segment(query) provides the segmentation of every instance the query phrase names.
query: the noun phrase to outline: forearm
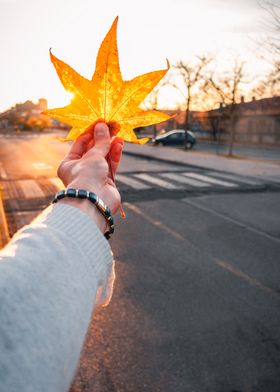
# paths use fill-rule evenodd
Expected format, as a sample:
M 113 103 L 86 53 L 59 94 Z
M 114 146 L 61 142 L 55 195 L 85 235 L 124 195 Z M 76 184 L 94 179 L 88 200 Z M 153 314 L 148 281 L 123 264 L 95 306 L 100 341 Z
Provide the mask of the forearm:
M 105 292 L 112 269 L 112 257 L 109 245 L 96 225 L 85 215 L 75 208 L 63 205 L 57 205 L 49 209 L 31 225 L 26 227 L 0 254 L 0 392 L 36 391 L 67 391 L 75 371 L 92 312 L 97 290 Z

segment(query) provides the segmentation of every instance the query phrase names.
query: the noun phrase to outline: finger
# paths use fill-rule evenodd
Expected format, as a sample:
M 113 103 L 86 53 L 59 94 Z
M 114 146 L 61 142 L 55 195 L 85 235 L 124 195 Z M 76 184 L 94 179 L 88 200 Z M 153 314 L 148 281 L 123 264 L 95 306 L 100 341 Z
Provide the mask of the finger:
M 101 123 L 97 123 L 94 129 L 94 145 L 87 153 L 87 155 L 98 154 L 102 155 L 104 158 L 107 155 L 110 149 L 111 138 L 108 126 L 104 123 L 99 122 Z
M 86 152 L 87 151 L 89 151 L 94 145 L 94 139 L 92 138 L 89 142 L 87 146 Z
M 72 145 L 69 151 L 64 160 L 66 161 L 75 159 L 79 159 L 86 153 L 88 144 L 92 139 L 92 134 L 87 132 L 79 137 Z
M 109 151 L 108 158 L 111 169 L 111 174 L 113 178 L 111 179 L 114 179 L 116 175 L 120 162 L 122 154 L 123 147 L 124 143 L 122 139 L 118 138 L 115 138 L 111 146 L 110 153 Z

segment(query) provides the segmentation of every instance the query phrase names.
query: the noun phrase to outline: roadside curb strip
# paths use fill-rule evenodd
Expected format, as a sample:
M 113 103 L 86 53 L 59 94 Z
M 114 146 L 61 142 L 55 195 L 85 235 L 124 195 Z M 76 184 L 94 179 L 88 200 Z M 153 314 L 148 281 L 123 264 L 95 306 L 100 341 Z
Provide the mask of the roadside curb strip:
M 134 156 L 141 158 L 144 158 L 157 161 L 161 161 L 165 163 L 182 166 L 185 166 L 196 167 L 200 169 L 205 169 L 205 167 L 199 165 L 183 162 L 179 160 L 174 160 L 156 157 L 152 156 L 148 154 L 129 151 L 127 151 L 123 150 L 123 154 Z M 243 156 L 238 156 L 240 157 L 236 159 L 240 159 L 245 161 L 249 161 L 255 163 L 262 163 L 274 165 L 280 166 L 280 160 L 271 160 L 255 159 L 252 157 L 249 159 L 241 157 Z M 205 153 L 208 155 L 215 156 L 215 154 L 211 154 Z M 224 158 L 228 158 L 225 155 Z M 219 156 L 223 157 L 222 155 Z M 199 152 L 202 153 L 204 152 Z M 216 170 L 219 171 L 221 170 Z
M 2 195 L 2 190 L 0 187 L 0 249 L 4 247 L 8 242 L 10 239 L 9 231 L 8 229 L 8 225 L 7 221 L 3 204 Z
M 201 169 L 205 169 L 205 167 L 188 163 L 185 163 L 181 161 L 173 160 L 151 156 L 147 154 L 131 152 L 132 151 L 125 151 L 124 149 L 123 153 L 124 155 L 133 156 L 140 158 L 144 158 L 150 160 L 152 160 L 169 164 L 176 165 L 184 167 L 188 166 L 188 167 Z

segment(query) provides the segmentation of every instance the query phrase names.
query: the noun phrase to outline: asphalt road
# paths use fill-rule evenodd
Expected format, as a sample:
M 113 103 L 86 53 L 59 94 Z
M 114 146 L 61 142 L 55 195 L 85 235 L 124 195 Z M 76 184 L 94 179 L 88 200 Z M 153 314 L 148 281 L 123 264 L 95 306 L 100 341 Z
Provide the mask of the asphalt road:
M 136 392 L 140 391 L 191 392 L 280 392 L 280 269 L 279 265 L 280 243 L 280 224 L 279 187 L 236 175 L 224 179 L 212 172 L 191 169 L 125 156 L 122 162 L 120 188 L 123 196 L 126 219 L 117 218 L 117 230 L 111 241 L 115 256 L 117 276 L 113 298 L 109 306 L 94 315 L 71 392 Z M 47 135 L 40 137 L 0 138 L 0 175 L 5 197 L 4 202 L 11 233 L 27 222 L 47 204 L 55 190 L 55 167 L 68 147 Z

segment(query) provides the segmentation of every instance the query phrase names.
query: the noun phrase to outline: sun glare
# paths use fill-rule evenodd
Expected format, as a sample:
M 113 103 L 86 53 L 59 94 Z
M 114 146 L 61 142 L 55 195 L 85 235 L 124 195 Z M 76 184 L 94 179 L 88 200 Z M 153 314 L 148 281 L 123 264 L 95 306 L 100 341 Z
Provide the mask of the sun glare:
M 48 104 L 49 108 L 56 107 L 63 107 L 69 105 L 71 101 L 73 98 L 73 93 L 65 91 L 61 91 L 60 93 L 56 93 L 56 95 L 54 96 L 50 96 L 48 99 Z

